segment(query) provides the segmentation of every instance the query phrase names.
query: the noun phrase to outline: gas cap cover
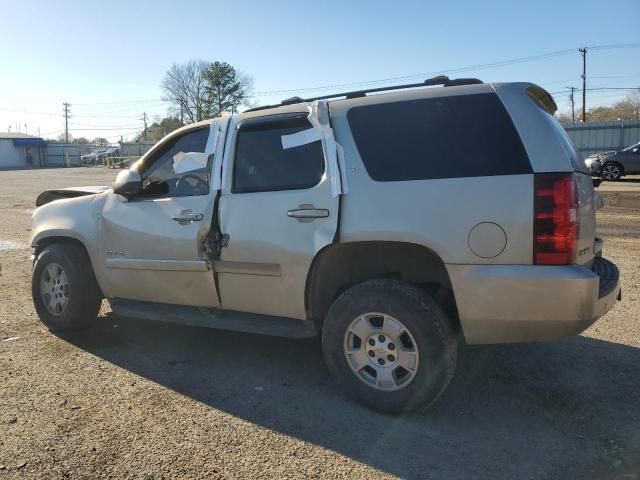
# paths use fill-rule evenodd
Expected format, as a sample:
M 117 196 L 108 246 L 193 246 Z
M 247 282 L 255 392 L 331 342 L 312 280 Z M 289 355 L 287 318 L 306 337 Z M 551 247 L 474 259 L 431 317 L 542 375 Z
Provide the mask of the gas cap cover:
M 491 222 L 481 222 L 473 227 L 469 234 L 468 241 L 469 248 L 477 256 L 483 258 L 494 258 L 498 256 L 504 251 L 507 241 L 507 237 L 505 232 L 498 224 Z

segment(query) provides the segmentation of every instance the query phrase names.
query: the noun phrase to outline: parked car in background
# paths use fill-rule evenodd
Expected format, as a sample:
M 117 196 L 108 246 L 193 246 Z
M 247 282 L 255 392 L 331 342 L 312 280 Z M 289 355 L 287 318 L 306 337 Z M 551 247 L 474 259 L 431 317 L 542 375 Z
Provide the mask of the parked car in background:
M 85 155 L 81 156 L 81 163 L 87 165 L 104 165 L 107 157 L 114 156 L 119 156 L 120 149 L 117 145 L 116 147 L 111 147 L 104 149 L 95 150 Z
M 618 180 L 625 175 L 640 174 L 640 142 L 618 151 L 610 151 L 591 155 L 585 159 L 585 164 L 590 173 L 594 176 L 600 176 L 605 180 L 614 181 Z
M 94 150 L 88 154 L 84 155 L 81 156 L 81 164 L 86 165 L 97 165 L 99 162 L 99 156 L 102 154 L 103 150 Z

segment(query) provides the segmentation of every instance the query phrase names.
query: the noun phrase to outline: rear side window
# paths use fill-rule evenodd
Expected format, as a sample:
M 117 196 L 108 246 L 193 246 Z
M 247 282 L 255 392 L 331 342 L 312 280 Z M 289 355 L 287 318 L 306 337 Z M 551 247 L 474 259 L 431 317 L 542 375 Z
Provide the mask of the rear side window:
M 302 189 L 311 187 L 319 183 L 324 172 L 324 160 L 321 142 L 319 141 L 283 150 L 281 137 L 301 131 L 312 127 L 304 114 L 290 114 L 246 120 L 238 128 L 232 192 L 237 193 Z
M 393 181 L 507 175 L 532 173 L 532 168 L 521 140 L 505 108 L 495 94 L 475 94 L 370 105 L 352 108 L 348 113 L 349 124 L 360 155 L 369 174 L 375 181 Z

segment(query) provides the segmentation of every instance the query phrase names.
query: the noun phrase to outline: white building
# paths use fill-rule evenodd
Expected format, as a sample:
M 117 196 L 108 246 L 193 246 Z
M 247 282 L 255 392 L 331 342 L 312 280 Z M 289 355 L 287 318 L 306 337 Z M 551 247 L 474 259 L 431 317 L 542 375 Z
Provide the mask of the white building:
M 12 133 L 0 132 L 0 169 L 7 168 L 24 168 L 33 166 L 46 165 L 46 142 L 41 138 L 21 133 Z

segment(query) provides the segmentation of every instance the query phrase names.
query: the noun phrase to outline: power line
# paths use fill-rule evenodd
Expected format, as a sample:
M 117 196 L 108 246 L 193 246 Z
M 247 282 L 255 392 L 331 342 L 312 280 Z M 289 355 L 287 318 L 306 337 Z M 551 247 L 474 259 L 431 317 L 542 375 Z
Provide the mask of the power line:
M 255 92 L 256 96 L 261 96 L 288 93 L 302 92 L 335 88 L 341 88 L 354 87 L 366 85 L 419 78 L 428 78 L 432 76 L 443 74 L 460 73 L 472 70 L 476 70 L 506 66 L 508 65 L 533 61 L 567 55 L 575 52 L 575 48 L 557 51 L 506 60 L 471 66 L 448 69 L 404 76 L 392 77 L 368 81 L 308 87 L 294 89 L 263 91 Z M 594 49 L 633 48 L 640 47 L 640 43 L 628 43 L 626 44 L 618 44 L 604 45 L 588 47 L 590 49 Z
M 142 100 L 123 101 L 109 102 L 81 103 L 74 103 L 74 105 L 88 106 L 97 105 L 131 105 L 149 103 L 164 102 L 164 100 L 157 98 L 154 99 Z
M 94 128 L 78 128 L 74 127 L 73 130 L 76 131 L 108 131 L 119 130 L 123 128 L 121 127 L 114 127 Z M 137 130 L 139 128 L 131 127 L 126 127 L 129 128 L 133 128 Z
M 331 88 L 342 88 L 404 80 L 408 80 L 418 78 L 426 78 L 440 74 L 451 73 L 459 73 L 472 70 L 500 67 L 516 63 L 521 63 L 565 55 L 575 52 L 574 48 L 552 52 L 507 60 L 475 65 L 466 67 L 461 67 L 405 76 L 394 77 L 353 83 L 346 83 L 329 85 L 294 89 L 265 91 L 263 92 L 256 92 L 256 95 L 266 95 L 328 89 Z
M 69 110 L 70 104 L 64 101 L 63 105 L 64 109 L 65 127 L 65 143 L 69 143 L 69 133 L 68 128 Z
M 121 125 L 97 125 L 78 123 L 70 123 L 71 126 L 78 127 L 85 127 L 106 128 L 111 128 L 115 129 L 120 128 L 134 128 L 137 126 L 133 124 Z
M 599 50 L 611 49 L 632 48 L 636 48 L 640 47 L 640 43 L 628 43 L 624 44 L 615 44 L 603 45 L 587 47 L 590 49 Z
M 147 114 L 145 111 L 141 119 L 143 120 L 144 124 L 144 128 L 143 132 L 144 140 L 145 142 L 147 139 Z
M 583 66 L 582 81 L 583 85 L 582 92 L 582 123 L 586 122 L 586 63 L 587 47 L 578 49 L 582 56 Z
M 572 86 L 566 88 L 570 89 L 570 99 L 572 115 L 572 122 L 575 122 L 575 116 L 574 97 L 574 92 L 576 89 L 576 87 Z
M 7 108 L 0 107 L 0 110 L 13 112 L 20 113 L 34 114 L 41 115 L 59 116 L 63 116 L 64 115 L 59 113 L 45 112 L 37 112 L 24 110 Z

